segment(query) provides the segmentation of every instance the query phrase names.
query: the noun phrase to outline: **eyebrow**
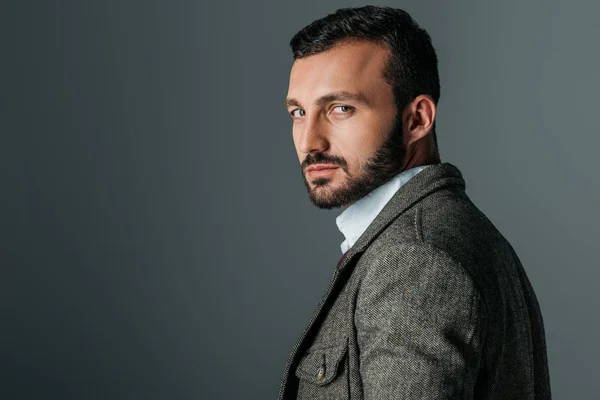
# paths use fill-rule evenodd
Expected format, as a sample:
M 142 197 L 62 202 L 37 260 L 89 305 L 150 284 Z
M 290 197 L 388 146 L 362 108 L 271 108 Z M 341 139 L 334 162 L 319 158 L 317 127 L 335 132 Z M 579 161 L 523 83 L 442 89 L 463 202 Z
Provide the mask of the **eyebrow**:
M 346 91 L 336 91 L 322 96 L 315 101 L 315 105 L 322 106 L 327 103 L 333 101 L 341 101 L 352 100 L 363 104 L 368 106 L 369 103 L 366 97 L 361 93 L 354 93 Z M 294 98 L 286 98 L 285 103 L 285 107 L 296 106 L 301 106 L 298 100 Z

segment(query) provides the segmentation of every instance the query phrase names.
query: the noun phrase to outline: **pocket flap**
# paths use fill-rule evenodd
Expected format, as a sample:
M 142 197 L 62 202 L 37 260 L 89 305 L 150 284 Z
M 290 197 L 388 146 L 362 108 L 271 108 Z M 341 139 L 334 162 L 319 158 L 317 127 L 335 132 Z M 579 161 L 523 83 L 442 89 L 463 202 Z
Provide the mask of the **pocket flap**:
M 347 345 L 346 340 L 326 347 L 316 346 L 312 346 L 302 357 L 296 370 L 296 377 L 306 380 L 320 386 L 325 385 L 332 381 L 338 374 L 341 362 L 347 350 Z

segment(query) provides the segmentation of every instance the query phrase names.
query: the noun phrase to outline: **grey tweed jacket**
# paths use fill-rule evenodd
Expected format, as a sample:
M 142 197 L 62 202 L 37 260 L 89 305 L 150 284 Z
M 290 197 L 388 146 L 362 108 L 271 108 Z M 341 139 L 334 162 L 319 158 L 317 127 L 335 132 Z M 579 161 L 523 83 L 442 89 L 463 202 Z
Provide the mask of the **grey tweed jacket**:
M 428 399 L 551 400 L 551 392 L 543 320 L 534 290 L 513 248 L 488 219 L 471 201 L 465 192 L 465 182 L 459 169 L 450 163 L 440 163 L 426 168 L 400 188 L 350 250 L 334 272 L 329 286 L 288 359 L 279 393 L 279 399 Z

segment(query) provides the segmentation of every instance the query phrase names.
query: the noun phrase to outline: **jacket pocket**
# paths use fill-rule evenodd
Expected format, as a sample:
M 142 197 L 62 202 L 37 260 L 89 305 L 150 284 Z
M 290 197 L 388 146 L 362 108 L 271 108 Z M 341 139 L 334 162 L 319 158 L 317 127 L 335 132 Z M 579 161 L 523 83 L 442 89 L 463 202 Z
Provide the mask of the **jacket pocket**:
M 344 398 L 348 397 L 348 390 L 346 356 L 348 349 L 347 337 L 338 342 L 326 344 L 317 343 L 310 347 L 300 360 L 295 372 L 299 380 L 298 399 L 321 399 Z

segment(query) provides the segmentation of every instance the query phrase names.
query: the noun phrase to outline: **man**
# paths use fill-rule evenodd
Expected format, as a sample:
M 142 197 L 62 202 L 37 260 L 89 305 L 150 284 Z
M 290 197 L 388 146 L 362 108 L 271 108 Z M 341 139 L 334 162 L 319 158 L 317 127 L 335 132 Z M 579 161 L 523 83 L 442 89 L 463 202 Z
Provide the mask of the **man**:
M 336 221 L 345 238 L 341 248 L 344 255 L 336 267 L 330 286 L 288 359 L 278 399 L 551 399 L 543 320 L 533 288 L 513 248 L 465 193 L 465 181 L 457 167 L 439 159 L 435 129 L 436 108 L 440 93 L 436 55 L 429 36 L 405 11 L 386 7 L 344 8 L 303 28 L 290 42 L 295 59 L 291 72 L 286 105 L 293 122 L 293 139 L 301 165 L 302 176 L 312 203 L 321 208 L 345 207 Z

